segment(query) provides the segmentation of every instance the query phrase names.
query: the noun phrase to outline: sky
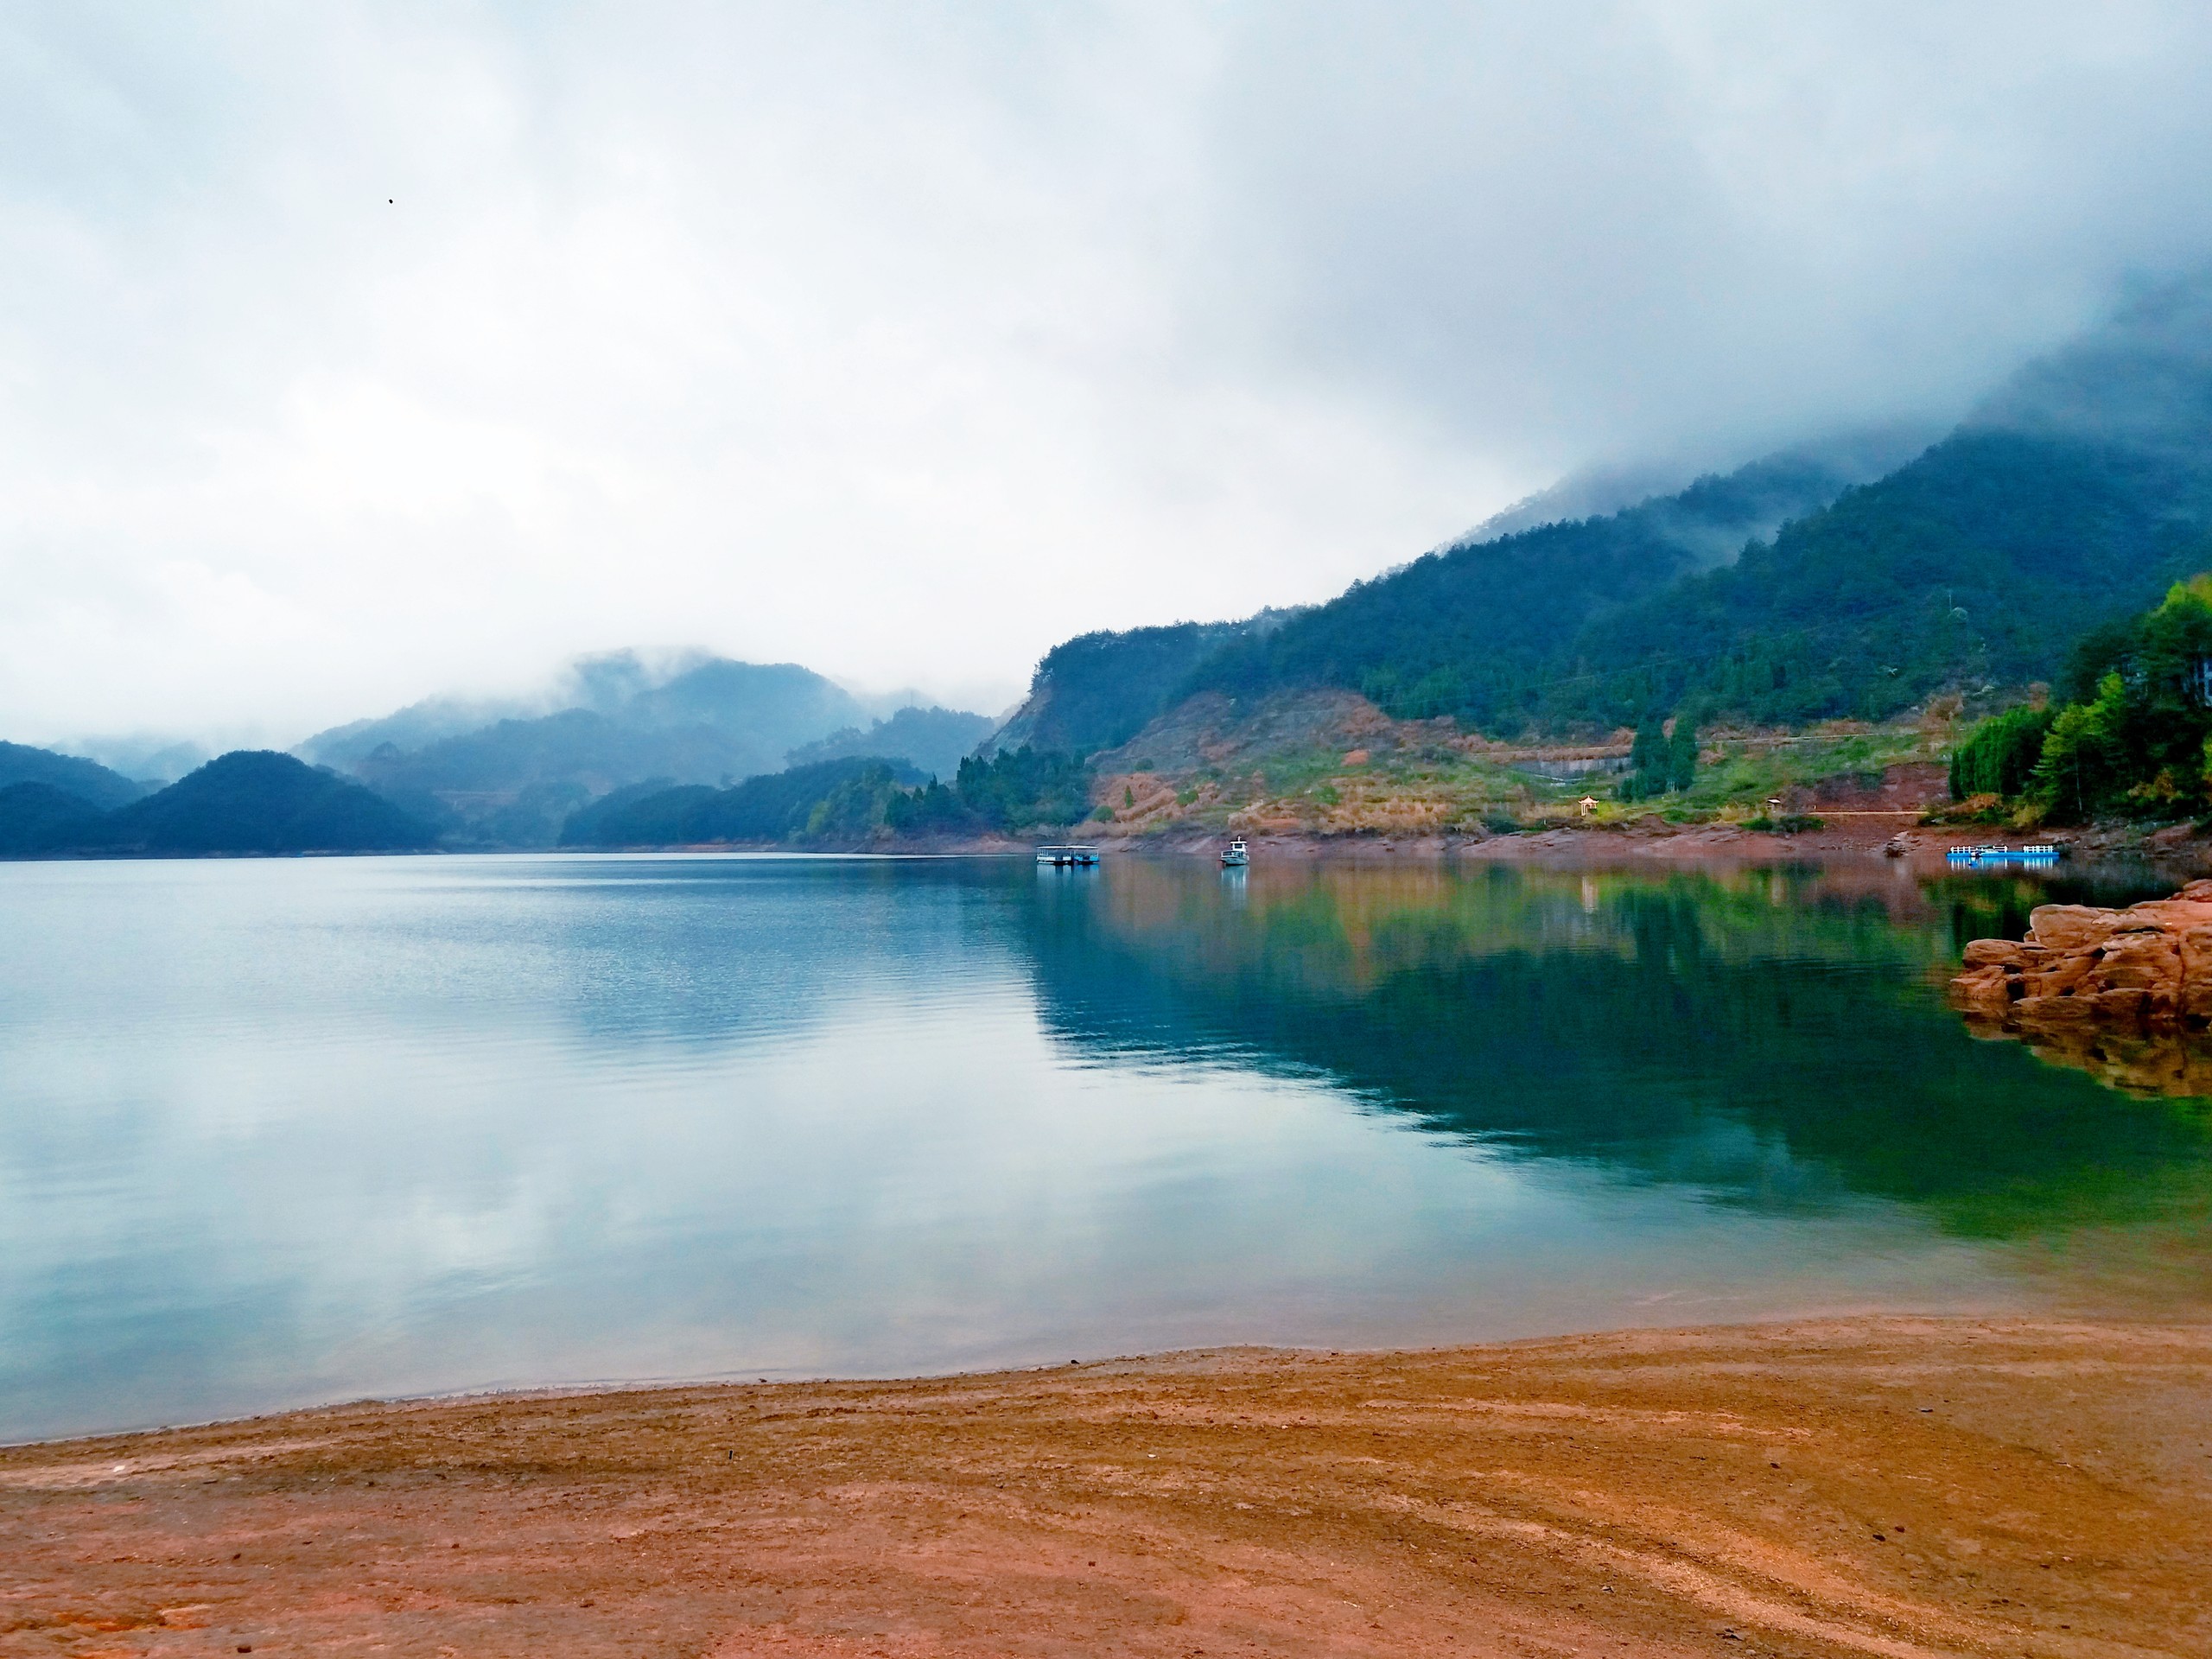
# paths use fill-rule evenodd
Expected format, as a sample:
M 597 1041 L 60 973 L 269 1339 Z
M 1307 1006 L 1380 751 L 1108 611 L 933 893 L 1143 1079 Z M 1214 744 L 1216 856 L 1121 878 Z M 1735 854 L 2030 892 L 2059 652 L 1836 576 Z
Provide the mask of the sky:
M 1044 650 L 1073 633 L 1320 600 L 1580 469 L 1712 467 L 1866 422 L 1950 419 L 2015 364 L 2093 320 L 2132 283 L 2203 267 L 2212 248 L 2212 10 L 2196 4 L 1569 3 L 938 3 L 42 4 L 9 0 L 0 25 L 0 737 L 39 743 L 131 732 L 275 743 L 428 696 L 527 690 L 579 652 L 695 646 L 995 711 L 1016 696 Z

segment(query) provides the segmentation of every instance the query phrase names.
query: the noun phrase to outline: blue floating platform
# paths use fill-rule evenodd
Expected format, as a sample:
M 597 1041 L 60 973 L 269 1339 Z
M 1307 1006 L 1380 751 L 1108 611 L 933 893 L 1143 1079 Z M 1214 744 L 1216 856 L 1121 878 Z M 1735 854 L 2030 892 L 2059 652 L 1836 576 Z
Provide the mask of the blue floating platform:
M 2062 855 L 2062 849 L 2055 844 L 2038 843 L 2016 847 L 1990 845 L 1947 849 L 1947 862 L 1971 865 L 2003 863 L 2009 864 L 2037 864 L 2056 862 Z

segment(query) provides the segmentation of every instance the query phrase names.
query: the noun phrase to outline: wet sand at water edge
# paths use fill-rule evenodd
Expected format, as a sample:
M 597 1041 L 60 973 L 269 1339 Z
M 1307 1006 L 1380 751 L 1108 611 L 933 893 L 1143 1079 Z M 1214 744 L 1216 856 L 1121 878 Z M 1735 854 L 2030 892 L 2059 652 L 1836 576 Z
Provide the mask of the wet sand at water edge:
M 2212 1651 L 2212 1326 L 1995 1319 L 1868 1319 L 1608 1335 L 1440 1351 L 1326 1354 L 1233 1351 L 927 1381 L 702 1387 L 352 1406 L 226 1425 L 0 1450 L 0 1653 L 10 1655 L 294 1654 L 713 1656 L 1220 1655 L 2202 1655 Z

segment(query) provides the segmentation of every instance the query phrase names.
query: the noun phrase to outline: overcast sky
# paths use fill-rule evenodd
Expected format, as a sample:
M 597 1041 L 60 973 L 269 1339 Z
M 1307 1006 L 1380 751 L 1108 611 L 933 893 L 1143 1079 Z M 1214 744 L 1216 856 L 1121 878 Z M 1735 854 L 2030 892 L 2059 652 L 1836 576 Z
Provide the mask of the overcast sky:
M 2013 361 L 2092 318 L 2130 276 L 2189 270 L 2212 255 L 2212 9 L 2198 4 L 929 4 L 108 5 L 0 5 L 0 736 L 36 741 L 135 730 L 281 740 L 437 691 L 520 689 L 580 651 L 689 644 L 993 707 L 1015 694 L 1040 652 L 1070 633 L 1322 598 L 1579 467 L 1658 457 L 1705 464 L 1866 419 L 1951 414 Z

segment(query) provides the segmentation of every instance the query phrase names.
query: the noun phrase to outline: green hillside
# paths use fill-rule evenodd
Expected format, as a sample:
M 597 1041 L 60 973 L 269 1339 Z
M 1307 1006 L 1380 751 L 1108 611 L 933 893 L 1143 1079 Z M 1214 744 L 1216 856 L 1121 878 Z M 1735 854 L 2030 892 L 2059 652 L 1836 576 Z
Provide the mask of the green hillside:
M 1955 435 L 1906 467 L 1749 549 L 1734 565 L 1691 578 L 1584 629 L 1567 673 L 1535 690 L 1523 706 L 1541 718 L 1620 722 L 1643 708 L 1692 702 L 1758 721 L 1795 723 L 1830 717 L 1885 718 L 1942 690 L 2012 688 L 2058 675 L 2074 643 L 2091 626 L 2136 610 L 2205 562 L 2212 496 L 2204 471 L 2174 460 L 2063 439 L 1971 429 Z
M 641 848 L 754 842 L 850 848 L 888 836 L 968 837 L 988 832 L 1020 834 L 1061 828 L 1090 815 L 1085 767 L 1071 755 L 1023 747 L 990 756 L 963 758 L 950 784 L 923 776 L 903 761 L 868 756 L 830 760 L 752 778 L 726 790 L 653 783 L 616 792 L 575 812 L 563 830 L 564 846 Z
M 1682 703 L 1763 722 L 1884 717 L 1942 690 L 2012 687 L 2057 674 L 2073 642 L 2088 626 L 2139 607 L 2177 576 L 2201 566 L 2211 495 L 2205 472 L 2189 461 L 2062 438 L 1972 429 L 1956 434 L 1904 467 L 1750 543 L 1734 563 L 1700 572 L 1662 526 L 1681 509 L 1676 499 L 1430 556 L 1297 618 L 1270 638 L 1230 645 L 1194 671 L 1186 687 L 1247 697 L 1323 684 L 1359 690 L 1401 718 L 1446 715 L 1495 734 L 1587 725 L 1614 727 Z M 1728 498 L 1756 468 L 1700 482 L 1681 499 Z
M 1946 690 L 2002 701 L 2033 681 L 2054 679 L 2084 632 L 2152 603 L 2169 582 L 2212 562 L 2212 284 L 2183 284 L 2141 296 L 2108 322 L 2017 372 L 1948 438 L 1871 481 L 1857 482 L 1805 451 L 1785 453 L 1617 512 L 1532 528 L 1431 553 L 1268 630 L 1230 638 L 1194 665 L 1171 700 L 1211 690 L 1243 701 L 1320 687 L 1357 690 L 1401 718 L 1445 716 L 1494 735 L 1609 728 L 1672 709 L 1788 725 L 1836 717 L 1882 719 Z M 1122 672 L 1131 695 L 1150 686 L 1144 664 L 1131 659 Z M 1092 636 L 1060 649 L 1098 653 L 1096 642 L 1134 636 Z
M 1019 748 L 1083 755 L 1123 742 L 1182 697 L 1192 676 L 1225 648 L 1268 637 L 1291 613 L 1268 610 L 1243 622 L 1182 623 L 1119 632 L 1096 631 L 1066 641 L 1046 653 L 1033 676 L 1028 698 L 988 746 L 990 753 L 1010 753 Z
M 1578 670 L 1580 644 L 1588 628 L 1736 552 L 1748 538 L 1834 499 L 1848 480 L 1831 466 L 1795 452 L 1766 459 L 1613 514 L 1539 527 L 1435 552 L 1294 618 L 1272 633 L 1231 643 L 1195 670 L 1181 690 L 1219 690 L 1241 697 L 1325 685 L 1358 690 L 1403 718 L 1452 715 L 1468 725 L 1508 733 L 1556 713 L 1547 698 L 1553 683 Z
M 922 779 L 911 766 L 873 756 L 831 760 L 747 779 L 727 790 L 695 785 L 635 789 L 594 804 L 572 817 L 560 836 L 563 846 L 643 847 L 807 839 L 849 842 L 865 839 L 883 823 L 887 802 Z

